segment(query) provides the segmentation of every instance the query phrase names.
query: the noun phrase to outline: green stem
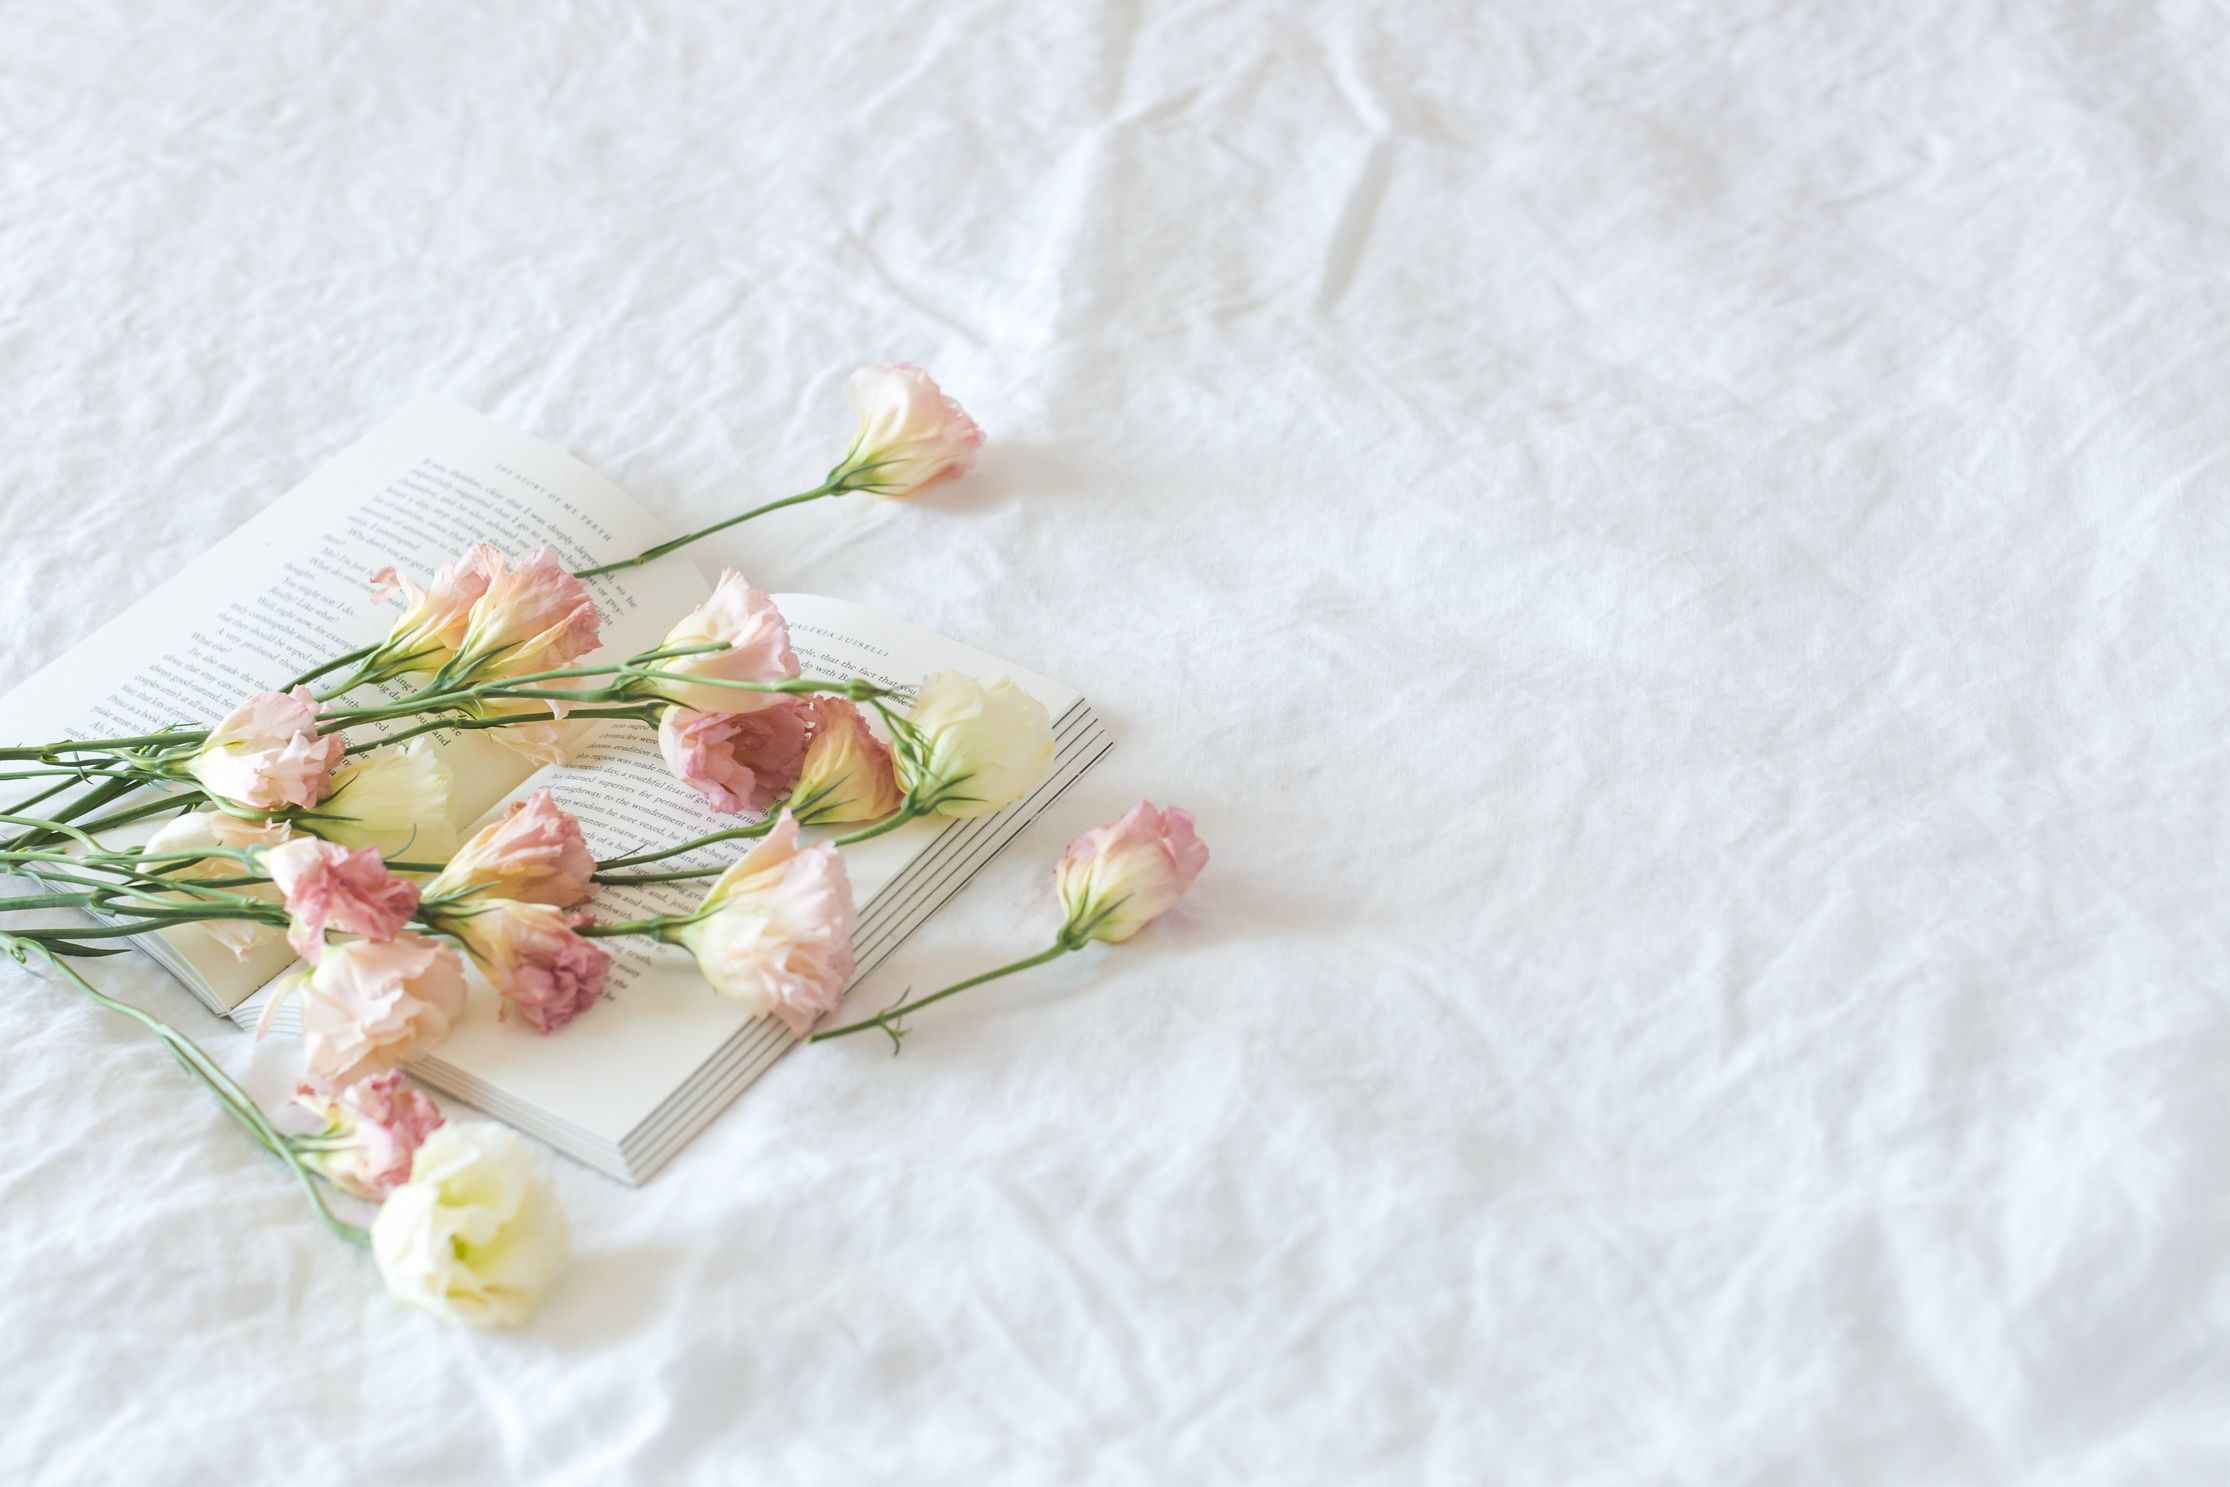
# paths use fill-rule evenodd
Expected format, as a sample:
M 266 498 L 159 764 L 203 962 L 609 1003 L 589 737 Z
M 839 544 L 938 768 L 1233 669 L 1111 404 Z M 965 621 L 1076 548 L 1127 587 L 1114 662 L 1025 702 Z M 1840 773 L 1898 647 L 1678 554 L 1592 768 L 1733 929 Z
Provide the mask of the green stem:
M 376 642 L 332 659 L 292 679 L 276 690 L 290 693 L 295 687 L 305 685 L 341 667 L 368 657 L 380 648 L 381 642 Z
M 898 811 L 881 821 L 859 830 L 832 838 L 833 844 L 840 847 L 871 839 L 897 829 L 920 817 L 924 813 L 908 800 Z
M 766 504 L 684 536 L 649 548 L 629 559 L 576 571 L 574 577 L 584 579 L 638 566 L 720 531 L 774 511 L 820 498 L 835 492 L 836 486 L 826 484 L 813 490 Z
M 812 1035 L 807 1041 L 820 1042 L 873 1028 L 880 1028 L 893 1039 L 894 1049 L 903 1032 L 892 1025 L 914 1012 L 968 989 L 1054 960 L 1080 946 L 1069 943 L 1064 937 L 1044 952 L 951 985 L 917 1002 L 902 1001 L 871 1018 Z
M 247 1094 L 193 1042 L 161 1019 L 102 993 L 73 968 L 41 944 L 13 935 L 0 933 L 0 946 L 22 963 L 34 952 L 102 1008 L 138 1021 L 162 1041 L 179 1063 L 200 1078 L 226 1108 L 264 1147 L 285 1162 L 302 1187 L 319 1218 L 338 1236 L 358 1246 L 369 1247 L 369 1231 L 339 1219 L 327 1206 L 312 1174 Z
M 617 869 L 670 858 L 703 847 L 726 841 L 763 836 L 772 829 L 776 817 L 771 817 L 754 825 L 718 831 L 662 850 L 600 861 L 596 864 L 599 870 Z

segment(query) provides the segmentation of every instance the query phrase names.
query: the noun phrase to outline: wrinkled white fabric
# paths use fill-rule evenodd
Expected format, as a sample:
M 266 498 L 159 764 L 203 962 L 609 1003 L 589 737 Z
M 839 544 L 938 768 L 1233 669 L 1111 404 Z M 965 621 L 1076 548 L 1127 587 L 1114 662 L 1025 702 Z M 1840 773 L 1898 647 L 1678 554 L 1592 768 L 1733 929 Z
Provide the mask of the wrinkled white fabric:
M 787 511 L 704 544 L 703 565 L 898 612 L 1082 687 L 1119 734 L 1119 748 L 853 1000 L 864 1012 L 1046 943 L 1060 847 L 1144 797 L 1194 810 L 1215 858 L 1184 907 L 1137 938 L 941 1004 L 896 1057 L 868 1037 L 794 1053 L 639 1193 L 559 1162 L 578 1258 L 523 1333 L 462 1336 L 406 1310 L 141 1032 L 11 968 L 0 973 L 0 1477 L 13 1482 L 1087 1483 L 2179 1483 L 2230 1480 L 2230 801 L 2225 434 L 2230 434 L 2230 16 L 2207 4 L 1359 4 L 222 6 L 90 0 L 0 10 L 0 684 L 13 684 L 420 391 L 440 392 L 566 446 L 684 525 L 814 485 L 851 437 L 842 381 L 863 360 L 923 364 L 987 430 L 980 472 L 911 506 L 857 499 Z M 248 1044 L 132 956 L 94 971 L 278 1093 L 292 1046 Z

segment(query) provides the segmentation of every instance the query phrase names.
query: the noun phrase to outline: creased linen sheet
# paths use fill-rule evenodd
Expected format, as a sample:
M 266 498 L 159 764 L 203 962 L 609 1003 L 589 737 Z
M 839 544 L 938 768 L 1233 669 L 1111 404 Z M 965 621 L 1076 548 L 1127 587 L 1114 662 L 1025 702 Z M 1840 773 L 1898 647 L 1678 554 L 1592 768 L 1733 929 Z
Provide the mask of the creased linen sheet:
M 794 1053 L 639 1193 L 560 1162 L 578 1262 L 522 1332 L 464 1335 L 406 1310 L 139 1030 L 9 966 L 0 976 L 0 1479 L 25 1483 L 2200 1483 L 2230 1480 L 2229 500 L 2230 18 L 2219 5 L 1351 4 L 249 6 L 94 0 L 0 9 L 0 686 L 13 685 L 420 391 L 442 393 L 564 446 L 687 526 L 814 484 L 850 436 L 841 378 L 869 359 L 928 365 L 991 434 L 979 474 L 912 506 L 857 499 L 784 512 L 706 543 L 708 565 L 894 612 L 1080 686 L 1118 734 L 1118 749 L 854 999 L 863 1011 L 1040 947 L 1056 926 L 1049 867 L 1065 841 L 1144 797 L 1193 809 L 1215 858 L 1186 905 L 1133 942 L 972 992 L 921 1016 L 901 1058 L 865 1038 Z M 97 972 L 279 1099 L 295 1050 L 254 1046 L 133 956 Z

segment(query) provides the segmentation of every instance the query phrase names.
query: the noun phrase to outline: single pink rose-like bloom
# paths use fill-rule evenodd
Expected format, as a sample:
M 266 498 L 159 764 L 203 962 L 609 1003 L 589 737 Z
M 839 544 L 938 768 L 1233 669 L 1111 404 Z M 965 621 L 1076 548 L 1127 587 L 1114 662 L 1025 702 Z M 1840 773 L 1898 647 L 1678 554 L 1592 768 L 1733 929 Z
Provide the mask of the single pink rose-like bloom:
M 1196 838 L 1192 815 L 1173 806 L 1165 814 L 1144 801 L 1111 825 L 1084 833 L 1070 845 L 1057 867 L 1057 890 L 1068 915 L 1063 940 L 1098 939 L 1111 942 L 1125 941 L 1174 904 L 1189 889 L 1209 859 L 1209 849 Z
M 830 824 L 878 820 L 897 810 L 904 800 L 890 749 L 873 734 L 858 708 L 845 699 L 822 694 L 810 698 L 814 719 L 811 744 L 790 797 L 790 806 L 803 824 Z
M 303 1082 L 315 1091 L 332 1091 L 404 1064 L 440 1044 L 464 1009 L 466 991 L 461 958 L 456 950 L 408 931 L 388 941 L 356 940 L 328 947 L 315 970 L 288 989 L 302 994 Z M 256 1031 L 263 1036 L 282 997 L 273 996 Z
M 335 1094 L 321 1094 L 307 1085 L 297 1088 L 295 1101 L 324 1121 L 324 1129 L 296 1148 L 302 1162 L 339 1189 L 377 1203 L 410 1178 L 414 1154 L 429 1134 L 445 1122 L 431 1098 L 418 1090 L 401 1088 L 401 1072 L 390 1070 L 354 1083 Z
M 316 725 L 323 706 L 307 686 L 297 686 L 291 693 L 267 691 L 252 696 L 218 724 L 186 770 L 214 795 L 258 811 L 313 806 L 331 790 L 330 774 L 345 754 L 346 742 L 339 732 L 319 737 Z
M 407 924 L 419 901 L 418 887 L 388 870 L 376 847 L 348 848 L 307 835 L 272 848 L 264 856 L 265 870 L 282 894 L 291 922 L 286 938 L 298 955 L 315 966 L 322 959 L 326 929 L 355 934 L 377 941 L 390 940 Z
M 850 377 L 845 391 L 861 422 L 844 460 L 831 472 L 830 483 L 846 490 L 862 490 L 889 497 L 906 497 L 967 472 L 975 463 L 984 435 L 966 413 L 919 367 L 904 363 L 864 366 Z
M 715 881 L 704 902 L 713 913 L 672 933 L 692 953 L 713 987 L 759 1016 L 771 1014 L 801 1036 L 838 1003 L 854 969 L 852 939 L 857 915 L 841 853 L 826 842 L 799 851 L 797 822 L 785 810 L 773 831 Z
M 698 792 L 715 812 L 765 811 L 797 782 L 812 738 L 814 710 L 804 698 L 778 697 L 780 705 L 745 714 L 705 713 L 679 707 L 667 708 L 660 723 L 660 746 L 670 772 Z
M 469 626 L 471 610 L 504 567 L 501 552 L 487 543 L 473 544 L 461 557 L 437 569 L 423 588 L 390 565 L 370 575 L 374 601 L 400 591 L 407 607 L 367 666 L 387 666 L 395 676 L 412 672 L 434 673 L 456 653 Z
M 492 899 L 473 901 L 455 913 L 442 913 L 436 921 L 444 932 L 456 935 L 505 1001 L 502 1017 L 515 1007 L 543 1034 L 551 1033 L 594 1004 L 601 994 L 610 966 L 610 955 L 593 941 L 574 933 L 574 917 L 551 905 Z
M 661 659 L 647 665 L 658 676 L 650 685 L 660 697 L 698 712 L 741 714 L 779 706 L 790 700 L 787 695 L 691 682 L 691 677 L 762 684 L 795 679 L 801 672 L 784 619 L 770 597 L 752 587 L 737 571 L 725 569 L 712 595 L 666 634 L 661 648 L 726 642 L 728 650 Z
M 424 899 L 466 896 L 498 898 L 566 907 L 584 900 L 592 891 L 596 860 L 587 845 L 577 818 L 559 807 L 547 789 L 509 806 L 504 816 L 481 829 L 450 858 L 445 869 L 424 888 Z
M 541 547 L 506 572 L 498 559 L 484 591 L 471 607 L 467 628 L 458 646 L 460 679 L 482 680 L 566 668 L 598 645 L 599 617 L 588 588 L 568 572 L 552 550 Z M 550 710 L 563 714 L 563 706 L 552 702 Z

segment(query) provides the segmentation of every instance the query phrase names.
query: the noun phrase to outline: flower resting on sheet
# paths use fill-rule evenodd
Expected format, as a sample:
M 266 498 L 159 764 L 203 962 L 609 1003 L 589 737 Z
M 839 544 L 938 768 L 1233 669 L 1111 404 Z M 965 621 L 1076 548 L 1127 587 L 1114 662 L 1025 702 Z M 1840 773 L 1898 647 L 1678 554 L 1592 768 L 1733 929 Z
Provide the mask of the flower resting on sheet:
M 502 1017 L 516 1007 L 540 1033 L 553 1032 L 593 1005 L 603 990 L 611 958 L 601 947 L 574 932 L 575 917 L 552 905 L 475 897 L 455 907 L 428 907 L 423 916 L 430 927 L 457 938 L 503 998 Z
M 662 717 L 659 734 L 660 749 L 671 774 L 696 790 L 715 812 L 765 811 L 796 783 L 807 753 L 815 712 L 806 698 L 771 695 L 776 705 L 747 713 L 695 711 L 684 707 L 667 707 Z
M 424 887 L 424 898 L 432 900 L 470 895 L 568 907 L 590 896 L 596 864 L 576 818 L 558 806 L 545 789 L 511 805 L 504 816 L 481 829 L 450 857 L 444 870 Z
M 823 695 L 809 699 L 814 718 L 810 745 L 790 794 L 790 807 L 804 825 L 821 825 L 880 820 L 898 809 L 904 794 L 897 781 L 891 751 L 873 734 L 858 708 L 842 698 Z
M 465 1005 L 465 980 L 457 950 L 408 931 L 389 941 L 357 940 L 327 947 L 314 971 L 298 977 L 268 1003 L 256 1033 L 262 1037 L 284 995 L 298 992 L 302 999 L 303 1083 L 317 1092 L 335 1090 L 410 1061 L 443 1041 Z
M 1046 707 L 1007 677 L 986 684 L 965 674 L 947 671 L 933 675 L 920 687 L 906 720 L 912 735 L 911 745 L 897 750 L 897 774 L 916 810 L 963 819 L 988 814 L 1023 796 L 1045 776 L 1055 755 L 1055 741 Z
M 638 684 L 641 691 L 700 712 L 740 714 L 778 706 L 790 700 L 786 694 L 715 685 L 717 681 L 768 683 L 792 680 L 801 673 L 785 620 L 771 599 L 729 568 L 705 602 L 669 630 L 660 649 L 719 643 L 728 649 L 666 658 L 649 663 L 645 669 L 656 675 Z
M 257 822 L 214 810 L 190 812 L 168 822 L 150 838 L 143 850 L 151 854 L 209 848 L 250 849 L 275 846 L 288 840 L 292 830 L 285 821 Z M 192 925 L 242 961 L 284 933 L 277 926 L 249 920 L 201 920 Z M 248 876 L 248 870 L 238 860 L 214 856 L 180 868 L 173 866 L 163 875 L 176 882 Z M 277 902 L 281 894 L 272 883 L 238 884 L 227 891 L 250 897 Z
M 331 773 L 342 759 L 347 744 L 338 732 L 320 737 L 316 731 L 322 707 L 306 685 L 289 692 L 264 691 L 249 698 L 217 725 L 185 770 L 213 795 L 254 810 L 314 806 L 331 789 Z
M 456 832 L 451 816 L 451 775 L 427 737 L 381 747 L 360 756 L 334 773 L 332 792 L 317 810 L 299 819 L 302 829 L 343 846 L 378 848 L 383 856 L 423 862 L 444 862 L 456 848 Z
M 366 1078 L 334 1094 L 322 1095 L 306 1086 L 298 1090 L 294 1099 L 324 1122 L 322 1131 L 289 1141 L 305 1165 L 345 1192 L 376 1202 L 385 1197 L 409 1177 L 414 1153 L 430 1133 L 443 1124 L 443 1117 L 431 1099 L 421 1091 L 401 1088 L 401 1074 L 393 1070 Z
M 861 421 L 845 457 L 829 476 L 828 486 L 838 491 L 861 490 L 888 497 L 906 497 L 966 473 L 974 464 L 984 435 L 966 413 L 919 367 L 904 363 L 871 365 L 857 370 L 847 382 L 846 395 Z
M 1083 834 L 1070 845 L 1056 869 L 1056 888 L 1068 916 L 1051 946 L 1039 953 L 960 981 L 918 1000 L 907 997 L 871 1017 L 812 1035 L 815 1043 L 871 1029 L 883 1031 L 897 1052 L 907 1031 L 905 1020 L 929 1005 L 986 982 L 1054 961 L 1097 940 L 1120 943 L 1174 904 L 1186 892 L 1209 860 L 1209 851 L 1194 834 L 1192 816 L 1174 807 L 1164 812 L 1143 801 L 1111 825 Z
M 291 922 L 286 938 L 297 954 L 314 966 L 321 958 L 328 929 L 382 941 L 392 939 L 409 920 L 418 903 L 418 888 L 390 871 L 374 848 L 349 849 L 314 837 L 302 837 L 273 848 L 263 856 L 265 869 L 283 896 Z
M 370 1231 L 374 1258 L 385 1285 L 398 1300 L 453 1323 L 476 1328 L 511 1326 L 523 1321 L 568 1259 L 571 1236 L 551 1178 L 536 1150 L 523 1138 L 493 1122 L 449 1123 L 432 1132 L 416 1150 L 409 1181 L 397 1188 L 381 1207 Z
M 1209 850 L 1195 835 L 1192 815 L 1175 807 L 1163 812 L 1143 801 L 1114 823 L 1079 836 L 1068 848 L 1056 869 L 1057 892 L 1067 913 L 1063 936 L 1077 940 L 1095 939 L 1113 943 L 1125 941 L 1180 899 L 1208 861 Z
M 837 1004 L 854 968 L 852 948 L 855 915 L 852 892 L 841 854 L 827 842 L 799 850 L 797 821 L 784 811 L 771 832 L 717 879 L 703 900 L 699 918 L 666 931 L 664 936 L 688 948 L 715 989 L 759 1015 L 771 1014 L 801 1035 Z

